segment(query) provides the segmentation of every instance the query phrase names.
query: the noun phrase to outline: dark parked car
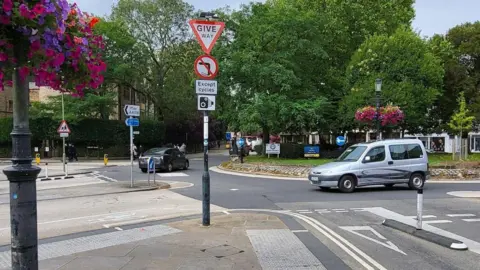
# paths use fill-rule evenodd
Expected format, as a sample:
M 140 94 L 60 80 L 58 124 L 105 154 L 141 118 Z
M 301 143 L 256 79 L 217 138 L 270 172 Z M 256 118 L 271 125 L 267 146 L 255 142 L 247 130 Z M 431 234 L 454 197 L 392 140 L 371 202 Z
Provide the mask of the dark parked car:
M 152 148 L 142 154 L 139 158 L 139 167 L 142 171 L 142 172 L 146 173 L 148 168 L 148 160 L 151 156 L 155 162 L 155 166 L 156 170 L 162 170 L 170 172 L 177 169 L 182 169 L 186 170 L 189 166 L 189 161 L 186 157 L 185 154 L 181 153 L 178 149 L 174 148 Z

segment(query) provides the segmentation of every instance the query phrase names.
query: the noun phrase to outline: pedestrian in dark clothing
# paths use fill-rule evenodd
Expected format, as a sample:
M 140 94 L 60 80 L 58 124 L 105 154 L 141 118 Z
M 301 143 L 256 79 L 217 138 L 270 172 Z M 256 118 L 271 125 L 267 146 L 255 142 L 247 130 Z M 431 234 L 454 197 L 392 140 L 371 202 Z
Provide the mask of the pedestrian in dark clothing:
M 72 161 L 74 158 L 77 162 L 78 160 L 77 151 L 76 147 L 72 144 Z
M 217 145 L 219 149 L 221 145 L 221 141 L 219 140 L 218 139 L 217 144 Z

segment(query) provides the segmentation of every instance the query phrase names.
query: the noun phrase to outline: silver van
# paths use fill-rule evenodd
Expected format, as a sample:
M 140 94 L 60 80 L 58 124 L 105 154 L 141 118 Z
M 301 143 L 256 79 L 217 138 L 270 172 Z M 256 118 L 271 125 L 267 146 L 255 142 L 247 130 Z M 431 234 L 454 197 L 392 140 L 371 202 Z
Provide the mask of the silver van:
M 338 159 L 333 162 L 312 168 L 308 178 L 311 184 L 318 186 L 323 190 L 327 190 L 334 187 L 338 187 L 343 192 L 353 192 L 356 187 L 375 185 L 384 185 L 387 187 L 391 187 L 396 184 L 407 184 L 412 189 L 418 189 L 422 188 L 426 180 L 430 178 L 427 153 L 423 144 L 419 139 L 393 139 L 356 144 L 345 150 Z

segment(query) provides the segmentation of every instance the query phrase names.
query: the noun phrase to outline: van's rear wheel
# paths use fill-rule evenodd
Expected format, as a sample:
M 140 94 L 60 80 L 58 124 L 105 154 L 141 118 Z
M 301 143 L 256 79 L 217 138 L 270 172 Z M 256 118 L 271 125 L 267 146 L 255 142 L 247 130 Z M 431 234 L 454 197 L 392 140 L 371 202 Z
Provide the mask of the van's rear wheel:
M 338 186 L 340 190 L 341 191 L 345 193 L 350 193 L 354 191 L 355 187 L 355 181 L 354 177 L 347 175 L 345 176 L 343 176 L 340 180 Z
M 413 173 L 415 174 L 412 174 L 408 183 L 408 185 L 410 189 L 417 190 L 423 188 L 425 180 L 425 178 L 422 174 L 418 173 Z

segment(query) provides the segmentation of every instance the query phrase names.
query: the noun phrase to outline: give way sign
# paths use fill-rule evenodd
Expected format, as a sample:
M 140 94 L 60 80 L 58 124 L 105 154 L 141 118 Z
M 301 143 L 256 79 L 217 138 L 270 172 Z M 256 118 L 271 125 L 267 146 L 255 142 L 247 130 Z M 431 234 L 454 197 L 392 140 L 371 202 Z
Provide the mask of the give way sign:
M 189 23 L 195 35 L 203 50 L 206 54 L 210 54 L 210 53 L 225 27 L 224 22 L 213 21 L 191 20 L 190 19 Z

